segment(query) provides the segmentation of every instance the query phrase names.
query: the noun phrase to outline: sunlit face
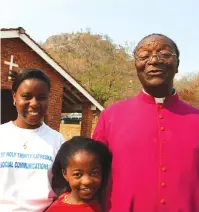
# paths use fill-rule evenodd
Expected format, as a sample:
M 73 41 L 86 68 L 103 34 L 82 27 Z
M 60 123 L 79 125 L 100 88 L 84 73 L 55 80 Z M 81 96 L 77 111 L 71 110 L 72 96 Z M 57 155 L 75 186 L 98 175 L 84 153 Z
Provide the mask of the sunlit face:
M 47 111 L 48 105 L 49 93 L 49 89 L 47 85 L 44 81 L 37 79 L 27 79 L 23 81 L 22 81 L 17 90 L 16 93 L 13 94 L 13 98 L 16 103 L 16 108 L 18 113 L 17 122 L 20 127 L 25 128 L 35 128 L 40 126 L 43 118 Z
M 96 194 L 100 187 L 102 180 L 102 170 L 99 159 L 96 155 L 83 150 L 76 153 L 69 159 L 69 163 L 66 169 L 63 173 L 64 178 L 67 180 L 72 190 L 70 196 L 75 203 L 84 203 L 89 201 L 95 198 Z
M 136 57 L 135 64 L 136 68 L 138 77 L 144 88 L 151 87 L 157 87 L 163 84 L 171 84 L 175 75 L 178 71 L 178 58 L 177 58 L 175 49 L 171 41 L 161 36 L 156 35 L 152 35 L 141 42 L 137 48 L 135 54 L 135 59 Z M 165 58 L 158 58 L 156 54 L 158 54 L 157 53 L 161 55 L 166 56 L 170 54 L 170 57 L 163 59 Z M 149 55 L 151 56 L 149 60 L 145 60 Z

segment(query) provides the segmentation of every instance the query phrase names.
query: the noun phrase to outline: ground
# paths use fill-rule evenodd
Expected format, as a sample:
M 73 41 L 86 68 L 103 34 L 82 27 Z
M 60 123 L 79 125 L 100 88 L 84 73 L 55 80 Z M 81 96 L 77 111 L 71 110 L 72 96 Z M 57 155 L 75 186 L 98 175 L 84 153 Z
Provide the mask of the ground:
M 80 133 L 81 125 L 77 124 L 60 124 L 60 133 L 62 133 L 62 134 L 66 140 L 68 140 L 74 136 L 80 135 Z M 93 129 L 94 131 L 95 124 L 93 124 Z

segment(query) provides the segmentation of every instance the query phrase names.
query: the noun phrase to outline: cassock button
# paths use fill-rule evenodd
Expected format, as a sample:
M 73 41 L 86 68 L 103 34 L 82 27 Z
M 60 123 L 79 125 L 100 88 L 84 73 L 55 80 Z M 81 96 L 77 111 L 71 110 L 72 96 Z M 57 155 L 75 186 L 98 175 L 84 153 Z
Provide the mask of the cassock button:
M 161 127 L 160 130 L 163 131 L 166 129 L 163 127 Z
M 159 104 L 159 108 L 162 109 L 163 107 L 163 105 L 161 104 Z
M 166 186 L 166 183 L 162 182 L 161 185 L 162 188 L 166 188 L 167 184 Z
M 163 119 L 163 115 L 159 115 L 159 118 L 162 119 Z
M 163 205 L 166 204 L 166 200 L 165 199 L 161 199 L 160 203 Z
M 161 167 L 162 172 L 166 172 L 167 170 L 167 168 L 163 166 L 162 169 Z

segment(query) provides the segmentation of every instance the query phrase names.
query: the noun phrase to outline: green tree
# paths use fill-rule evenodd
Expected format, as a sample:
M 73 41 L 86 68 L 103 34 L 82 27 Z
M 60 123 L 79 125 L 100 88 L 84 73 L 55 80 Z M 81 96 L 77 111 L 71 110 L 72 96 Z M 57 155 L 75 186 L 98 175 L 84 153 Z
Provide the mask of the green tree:
M 43 45 L 46 51 L 51 55 L 74 77 L 89 91 L 90 91 L 99 102 L 106 106 L 106 103 L 111 100 L 113 102 L 126 98 L 133 95 L 137 94 L 140 89 L 140 84 L 137 79 L 133 57 L 127 51 L 131 47 L 126 44 L 126 47 L 114 45 L 108 35 L 93 35 L 88 31 L 86 32 L 81 32 L 70 34 L 63 34 L 50 37 Z

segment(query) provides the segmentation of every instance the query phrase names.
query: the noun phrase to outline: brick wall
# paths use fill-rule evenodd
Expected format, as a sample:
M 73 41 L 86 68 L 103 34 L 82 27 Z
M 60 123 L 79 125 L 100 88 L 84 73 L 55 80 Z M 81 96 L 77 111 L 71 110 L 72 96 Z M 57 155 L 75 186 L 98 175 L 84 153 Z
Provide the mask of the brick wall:
M 63 87 L 63 78 L 50 66 L 38 55 L 28 46 L 22 41 L 18 38 L 12 39 L 2 39 L 1 42 L 1 89 L 11 89 L 12 83 L 7 80 L 9 68 L 9 66 L 3 63 L 6 61 L 10 61 L 11 54 L 14 56 L 14 63 L 18 64 L 20 68 L 13 68 L 13 70 L 18 70 L 22 68 L 36 68 L 40 69 L 46 73 L 50 79 L 52 86 L 51 90 L 50 97 L 48 112 L 47 117 L 46 115 L 45 120 L 47 120 L 47 124 L 54 129 L 59 130 L 62 105 Z
M 93 111 L 91 109 L 91 103 L 89 102 L 87 102 L 83 104 L 82 118 L 81 129 L 81 135 L 86 137 L 90 137 L 92 132 L 92 127 Z

